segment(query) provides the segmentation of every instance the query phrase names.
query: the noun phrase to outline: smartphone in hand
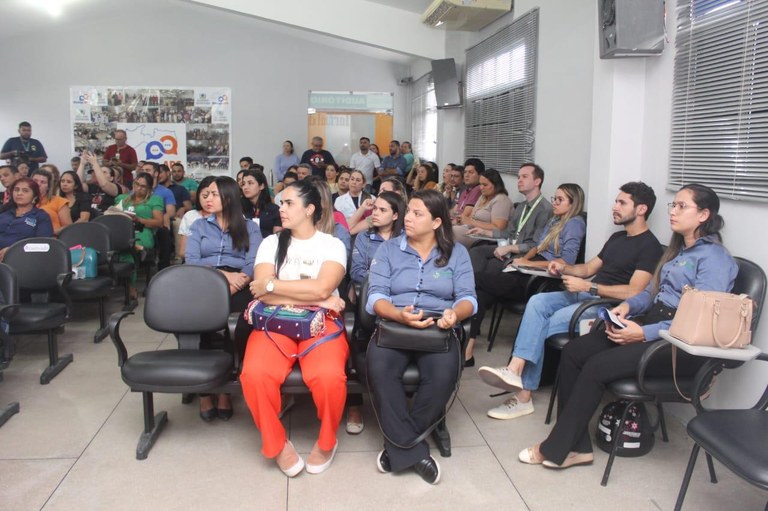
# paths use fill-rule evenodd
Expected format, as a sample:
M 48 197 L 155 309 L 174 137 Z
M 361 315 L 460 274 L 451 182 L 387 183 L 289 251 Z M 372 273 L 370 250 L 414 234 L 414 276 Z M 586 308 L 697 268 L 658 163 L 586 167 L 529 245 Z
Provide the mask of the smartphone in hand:
M 604 307 L 598 308 L 598 317 L 607 323 L 608 323 L 619 329 L 623 329 L 627 327 L 619 320 L 619 318 L 608 309 Z

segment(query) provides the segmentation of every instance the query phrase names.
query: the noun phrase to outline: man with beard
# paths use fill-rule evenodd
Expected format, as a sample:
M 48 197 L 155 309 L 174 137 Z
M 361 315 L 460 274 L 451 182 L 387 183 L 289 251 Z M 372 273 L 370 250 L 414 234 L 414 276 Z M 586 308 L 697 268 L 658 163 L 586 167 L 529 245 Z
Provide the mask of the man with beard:
M 38 168 L 39 164 L 47 162 L 47 155 L 40 141 L 31 138 L 32 129 L 30 122 L 24 121 L 19 124 L 18 129 L 19 137 L 12 137 L 7 140 L 0 151 L 0 160 L 7 159 L 13 160 L 13 164 L 27 163 L 29 167 L 29 176 Z
M 622 186 L 612 209 L 614 224 L 623 226 L 624 230 L 613 234 L 596 257 L 584 264 L 568 265 L 559 260 L 552 261 L 548 269 L 551 274 L 562 275 L 565 291 L 535 294 L 527 304 L 518 332 L 511 359 L 507 366 L 496 368 L 485 366 L 479 369 L 480 377 L 489 385 L 518 392 L 514 396 L 487 412 L 488 416 L 498 419 L 511 419 L 533 413 L 532 392 L 538 388 L 543 363 L 545 339 L 555 334 L 567 332 L 571 316 L 582 302 L 598 297 L 622 300 L 642 292 L 650 282 L 663 251 L 660 243 L 647 226 L 647 220 L 657 200 L 653 189 L 641 182 L 631 182 Z M 582 318 L 596 318 L 597 310 L 593 306 Z
M 378 156 L 370 150 L 370 139 L 367 137 L 361 137 L 359 141 L 359 147 L 360 151 L 353 154 L 350 160 L 350 168 L 359 170 L 363 173 L 368 184 L 372 183 L 374 178 L 374 171 L 381 166 L 381 162 Z

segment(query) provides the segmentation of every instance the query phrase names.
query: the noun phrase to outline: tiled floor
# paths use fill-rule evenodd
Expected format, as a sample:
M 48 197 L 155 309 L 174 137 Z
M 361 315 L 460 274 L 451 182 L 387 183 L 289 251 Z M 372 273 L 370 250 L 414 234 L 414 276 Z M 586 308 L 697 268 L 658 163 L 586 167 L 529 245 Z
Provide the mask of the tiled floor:
M 216 509 L 239 510 L 378 510 L 416 509 L 551 510 L 569 509 L 642 510 L 672 509 L 691 447 L 682 425 L 670 419 L 670 444 L 657 443 L 652 453 L 637 459 L 618 458 L 608 488 L 598 484 L 608 455 L 598 450 L 595 465 L 560 472 L 520 464 L 516 458 L 518 451 L 544 438 L 549 428 L 543 424 L 549 387 L 535 393 L 536 414 L 512 421 L 498 421 L 486 417 L 485 411 L 502 398 L 488 398 L 492 391 L 479 380 L 475 370 L 465 370 L 458 399 L 448 417 L 453 446 L 452 458 L 441 458 L 434 452 L 444 471 L 440 485 L 430 487 L 414 474 L 378 474 L 373 459 L 383 443 L 369 406 L 365 408 L 366 430 L 357 437 L 340 432 L 340 447 L 332 469 L 318 476 L 303 474 L 289 481 L 260 452 L 260 439 L 240 396 L 235 398 L 235 415 L 230 422 L 203 423 L 197 416 L 197 404 L 183 405 L 178 395 L 156 395 L 156 409 L 169 412 L 169 423 L 146 461 L 135 460 L 135 446 L 142 427 L 141 395 L 128 392 L 120 377 L 116 353 L 109 339 L 95 346 L 90 338 L 96 326 L 95 307 L 81 306 L 60 340 L 61 353 L 74 353 L 74 362 L 48 385 L 42 387 L 37 380 L 48 359 L 44 337 L 20 337 L 17 355 L 0 385 L 0 404 L 19 400 L 22 410 L 0 429 L 0 510 L 179 510 Z M 726 469 L 719 467 L 720 484 L 709 484 L 703 459 L 697 467 L 686 502 L 687 510 L 762 509 L 768 496 L 733 477 Z M 294 443 L 303 454 L 310 450 L 318 428 L 311 399 L 303 395 L 285 421 Z M 174 348 L 175 341 L 144 327 L 140 311 L 125 322 L 122 332 L 131 352 Z M 505 363 L 509 352 L 510 335 L 502 335 L 493 352 L 487 353 L 482 339 L 476 354 L 479 365 Z M 510 330 L 513 320 L 505 319 L 501 332 Z

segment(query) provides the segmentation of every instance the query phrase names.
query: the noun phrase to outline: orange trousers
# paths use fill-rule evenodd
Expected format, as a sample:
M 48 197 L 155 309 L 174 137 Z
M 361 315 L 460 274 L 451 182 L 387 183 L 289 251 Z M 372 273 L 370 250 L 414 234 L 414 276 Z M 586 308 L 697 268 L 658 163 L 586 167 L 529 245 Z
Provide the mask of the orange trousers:
M 286 357 L 263 331 L 254 330 L 249 336 L 240 377 L 245 400 L 252 414 L 254 421 L 262 436 L 262 454 L 268 458 L 274 458 L 283 450 L 287 439 L 285 429 L 278 416 L 281 406 L 280 388 L 297 359 Z M 317 409 L 317 416 L 321 422 L 318 444 L 322 450 L 331 450 L 336 444 L 336 435 L 343 413 L 347 394 L 345 364 L 350 352 L 344 331 L 340 336 L 317 347 L 299 361 L 304 381 L 310 390 Z M 269 333 L 287 355 L 299 353 L 315 342 L 315 338 L 298 342 L 280 334 Z M 326 332 L 335 332 L 339 327 L 331 320 L 326 317 Z

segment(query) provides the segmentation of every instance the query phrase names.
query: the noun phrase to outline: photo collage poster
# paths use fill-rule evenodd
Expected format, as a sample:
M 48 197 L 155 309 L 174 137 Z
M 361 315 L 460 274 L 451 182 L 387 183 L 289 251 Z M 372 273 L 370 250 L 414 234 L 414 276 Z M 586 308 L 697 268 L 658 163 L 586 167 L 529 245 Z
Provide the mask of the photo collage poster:
M 184 164 L 189 177 L 199 180 L 209 175 L 230 175 L 231 90 L 224 87 L 112 87 L 79 86 L 70 88 L 70 98 L 73 150 L 78 154 L 86 149 L 102 155 L 106 147 L 114 143 L 113 133 L 116 128 L 127 132 L 127 143 L 136 150 L 138 159 L 169 165 L 180 161 Z

